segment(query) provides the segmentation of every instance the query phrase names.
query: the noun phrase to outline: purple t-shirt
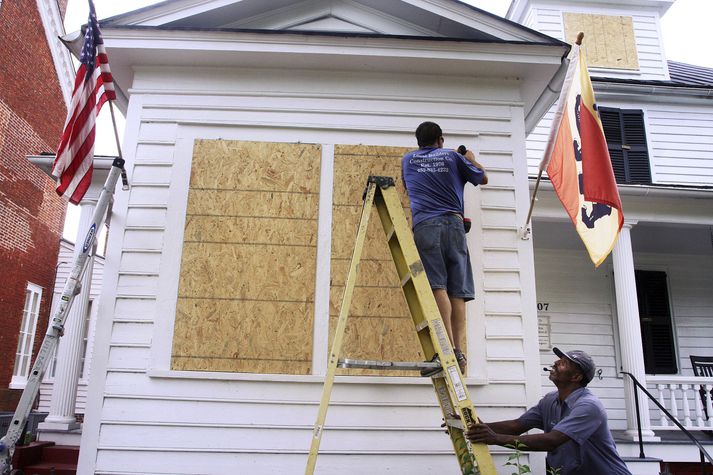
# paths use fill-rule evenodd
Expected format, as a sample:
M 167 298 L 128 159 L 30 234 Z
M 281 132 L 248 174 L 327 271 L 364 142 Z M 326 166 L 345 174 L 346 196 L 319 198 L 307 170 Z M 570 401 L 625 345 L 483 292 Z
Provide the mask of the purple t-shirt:
M 454 150 L 441 148 L 425 147 L 408 153 L 402 158 L 402 178 L 407 190 L 410 200 L 414 226 L 424 220 L 450 213 L 463 215 L 464 209 L 463 192 L 466 181 L 478 186 L 483 180 L 484 172 Z
M 546 433 L 555 430 L 566 435 L 572 439 L 547 453 L 547 463 L 552 468 L 560 468 L 559 475 L 632 475 L 618 454 L 614 441 L 608 426 L 606 412 L 599 399 L 586 388 L 581 388 L 574 391 L 561 403 L 557 391 L 549 393 L 543 397 L 537 405 L 531 408 L 517 420 L 525 427 L 542 429 Z

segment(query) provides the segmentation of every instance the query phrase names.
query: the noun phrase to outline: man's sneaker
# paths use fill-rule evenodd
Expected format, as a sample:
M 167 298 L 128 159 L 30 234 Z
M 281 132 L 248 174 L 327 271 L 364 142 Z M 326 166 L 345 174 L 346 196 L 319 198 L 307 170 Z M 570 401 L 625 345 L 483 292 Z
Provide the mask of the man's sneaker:
M 440 365 L 440 361 L 437 352 L 432 358 L 429 362 L 434 362 L 439 364 L 439 366 L 431 368 L 432 367 L 420 369 L 420 372 L 421 376 L 426 377 L 430 377 L 438 373 L 443 369 Z

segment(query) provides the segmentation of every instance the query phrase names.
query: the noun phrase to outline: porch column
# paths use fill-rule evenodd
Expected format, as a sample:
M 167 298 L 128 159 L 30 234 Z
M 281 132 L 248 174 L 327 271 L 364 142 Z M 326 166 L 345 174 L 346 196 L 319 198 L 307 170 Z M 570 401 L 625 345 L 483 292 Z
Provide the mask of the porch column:
M 623 371 L 631 373 L 642 385 L 646 387 L 646 379 L 635 278 L 633 255 L 630 230 L 637 222 L 626 220 L 623 226 L 616 245 L 613 250 L 613 263 L 620 344 Z M 627 424 L 626 434 L 634 440 L 638 440 L 635 398 L 631 378 L 625 377 L 625 397 Z M 648 398 L 642 391 L 638 391 L 638 400 L 641 416 L 642 439 L 647 440 L 657 439 L 651 427 L 648 411 Z
M 87 266 L 81 281 L 81 291 L 74 299 L 64 326 L 64 335 L 60 338 L 57 353 L 57 361 L 49 414 L 43 423 L 37 427 L 42 430 L 71 431 L 80 427 L 75 416 L 75 408 L 78 382 L 80 375 L 85 318 L 88 307 L 93 269 L 94 257 L 92 252 L 87 261 Z M 80 203 L 81 210 L 80 221 L 74 251 L 74 259 L 81 254 L 83 241 L 92 222 L 93 215 L 97 200 L 95 196 L 89 197 L 89 192 Z

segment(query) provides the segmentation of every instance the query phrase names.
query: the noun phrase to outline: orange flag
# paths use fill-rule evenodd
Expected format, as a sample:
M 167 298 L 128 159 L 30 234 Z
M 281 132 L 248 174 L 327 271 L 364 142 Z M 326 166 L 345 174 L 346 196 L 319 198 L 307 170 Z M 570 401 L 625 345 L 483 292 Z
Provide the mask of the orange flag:
M 591 83 L 585 61 L 579 45 L 573 45 L 570 64 L 560 97 L 548 144 L 540 169 L 546 170 L 558 196 L 575 227 L 596 267 L 604 261 L 614 247 L 624 220 L 622 207 L 608 150 Z

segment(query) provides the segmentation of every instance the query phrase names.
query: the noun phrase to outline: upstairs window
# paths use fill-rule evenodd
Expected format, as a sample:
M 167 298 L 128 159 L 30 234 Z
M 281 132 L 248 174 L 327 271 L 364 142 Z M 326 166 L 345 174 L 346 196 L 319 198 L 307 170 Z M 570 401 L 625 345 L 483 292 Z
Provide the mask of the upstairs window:
M 28 282 L 25 295 L 25 300 L 16 353 L 16 357 L 10 387 L 12 389 L 21 389 L 25 387 L 29 375 L 37 323 L 40 307 L 42 292 L 42 287 Z
M 603 107 L 598 108 L 603 127 L 617 183 L 622 184 L 652 184 L 651 174 L 643 111 Z
M 564 40 L 573 45 L 579 32 L 583 32 L 585 36 L 582 48 L 585 51 L 588 67 L 636 71 L 640 69 L 638 59 L 636 39 L 632 17 L 567 12 L 563 12 L 563 19 L 565 36 Z

